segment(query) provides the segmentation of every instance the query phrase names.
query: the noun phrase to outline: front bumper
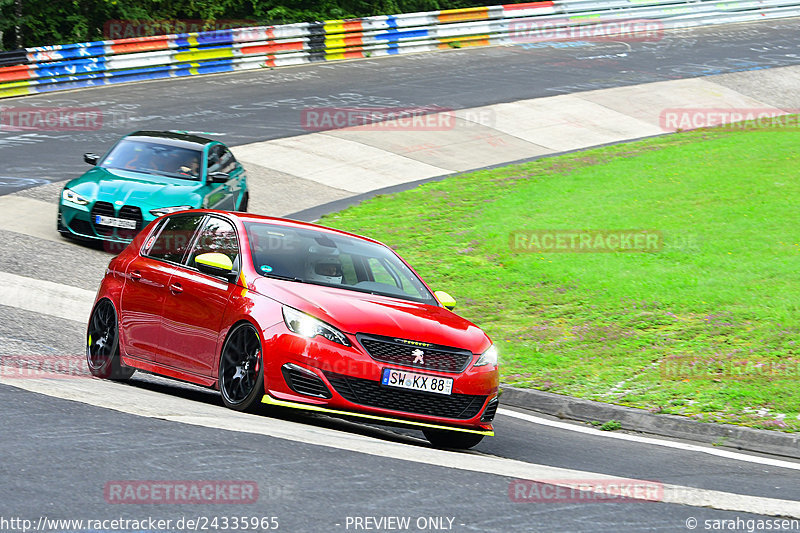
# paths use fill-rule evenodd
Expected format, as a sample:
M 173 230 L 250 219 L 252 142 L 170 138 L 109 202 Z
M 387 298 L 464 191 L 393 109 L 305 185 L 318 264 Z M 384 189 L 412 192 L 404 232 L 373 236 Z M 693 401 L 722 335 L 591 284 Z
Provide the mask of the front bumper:
M 499 387 L 499 376 L 496 368 L 473 367 L 477 354 L 463 372 L 444 372 L 398 365 L 374 360 L 353 335 L 347 335 L 353 346 L 346 347 L 319 337 L 308 339 L 289 332 L 281 322 L 264 332 L 264 353 L 269 355 L 265 363 L 265 390 L 264 403 L 324 412 L 340 416 L 350 416 L 395 424 L 491 434 Z M 452 394 L 444 395 L 385 386 L 381 384 L 382 370 L 389 368 L 438 377 L 453 378 Z
M 394 425 L 422 429 L 437 429 L 455 431 L 477 434 L 488 436 L 494 436 L 494 429 L 473 429 L 454 426 L 437 424 L 394 417 L 375 415 L 367 413 L 362 413 L 354 411 L 347 411 L 329 408 L 324 406 L 294 402 L 272 398 L 269 394 L 265 394 L 261 402 L 266 404 L 281 407 L 293 408 L 343 417 L 365 419 L 373 421 L 381 424 Z
M 59 204 L 57 224 L 58 230 L 62 235 L 75 237 L 80 239 L 95 240 L 124 244 L 131 242 L 136 235 L 155 218 L 148 213 L 145 215 L 138 206 L 118 206 L 105 202 L 95 202 L 85 206 L 70 203 L 62 200 Z M 94 224 L 94 217 L 97 214 L 134 221 L 136 225 L 136 229 L 125 229 L 99 225 Z

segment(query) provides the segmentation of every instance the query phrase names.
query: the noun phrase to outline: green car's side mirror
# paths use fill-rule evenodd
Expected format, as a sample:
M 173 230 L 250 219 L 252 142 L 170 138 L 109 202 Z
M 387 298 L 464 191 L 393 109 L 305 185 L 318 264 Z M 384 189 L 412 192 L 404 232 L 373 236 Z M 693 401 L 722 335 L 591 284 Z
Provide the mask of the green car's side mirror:
M 195 263 L 200 271 L 206 274 L 215 276 L 224 277 L 230 282 L 236 281 L 231 279 L 234 274 L 232 260 L 227 256 L 220 253 L 205 253 L 195 257 Z
M 99 161 L 99 157 L 97 154 L 91 153 L 85 153 L 83 157 L 85 162 L 91 165 L 97 165 L 98 159 Z
M 209 183 L 223 183 L 227 182 L 230 178 L 229 174 L 225 172 L 217 171 L 209 173 Z
M 450 295 L 444 291 L 435 291 L 434 294 L 439 301 L 446 309 L 451 310 L 455 308 L 456 304 L 456 300 Z

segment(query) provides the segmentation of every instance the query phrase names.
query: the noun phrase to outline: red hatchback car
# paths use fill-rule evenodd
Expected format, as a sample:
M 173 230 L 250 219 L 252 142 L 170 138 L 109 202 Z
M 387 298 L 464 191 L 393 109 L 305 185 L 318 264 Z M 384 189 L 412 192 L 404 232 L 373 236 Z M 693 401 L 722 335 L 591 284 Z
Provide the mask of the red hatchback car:
M 398 255 L 378 241 L 311 224 L 247 214 L 194 209 L 160 217 L 143 230 L 121 254 L 111 260 L 96 299 L 87 330 L 87 362 L 94 376 L 125 380 L 137 369 L 219 389 L 225 406 L 238 410 L 253 410 L 263 403 L 420 428 L 434 446 L 467 449 L 493 433 L 492 423 L 498 404 L 497 352 L 488 336 L 478 327 L 450 311 L 454 302 L 446 293 L 434 293 Z

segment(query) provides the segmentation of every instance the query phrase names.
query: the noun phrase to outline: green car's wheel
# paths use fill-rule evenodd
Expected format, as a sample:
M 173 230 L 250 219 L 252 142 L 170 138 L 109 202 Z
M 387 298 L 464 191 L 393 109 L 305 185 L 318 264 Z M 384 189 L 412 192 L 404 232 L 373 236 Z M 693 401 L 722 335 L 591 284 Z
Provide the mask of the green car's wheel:
M 248 207 L 249 199 L 249 193 L 245 192 L 239 206 L 238 211 L 242 212 L 246 212 Z
M 256 411 L 260 406 L 260 401 L 264 394 L 264 372 L 261 354 L 261 341 L 255 327 L 247 321 L 234 327 L 230 333 L 223 347 L 220 359 L 219 374 L 219 387 L 225 406 L 238 411 Z
M 433 429 L 424 429 L 423 432 L 425 436 L 432 445 L 437 448 L 466 449 L 472 448 L 482 441 L 483 435 L 471 433 Z
M 119 350 L 118 322 L 114 307 L 109 300 L 104 299 L 98 303 L 92 313 L 87 330 L 87 347 L 86 351 L 88 368 L 93 375 L 104 379 L 123 380 L 130 378 L 136 369 L 121 365 Z

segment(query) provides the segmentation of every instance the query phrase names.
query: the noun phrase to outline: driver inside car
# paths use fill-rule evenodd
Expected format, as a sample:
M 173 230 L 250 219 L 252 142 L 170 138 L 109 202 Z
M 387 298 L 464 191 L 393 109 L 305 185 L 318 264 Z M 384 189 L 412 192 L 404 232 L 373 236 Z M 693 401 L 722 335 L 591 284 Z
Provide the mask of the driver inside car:
M 334 249 L 333 253 L 319 254 L 312 245 L 308 258 L 306 270 L 306 279 L 310 281 L 315 281 L 324 283 L 337 285 L 341 284 L 343 275 L 341 262 L 338 256 L 338 250 Z
M 178 172 L 184 174 L 189 175 L 195 177 L 199 177 L 200 161 L 198 155 L 192 155 L 178 168 Z

